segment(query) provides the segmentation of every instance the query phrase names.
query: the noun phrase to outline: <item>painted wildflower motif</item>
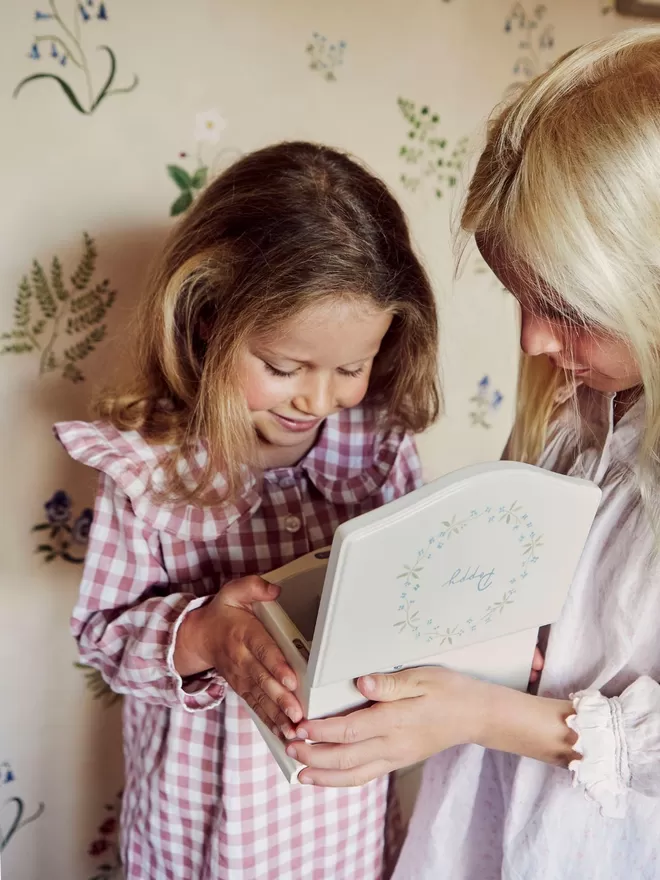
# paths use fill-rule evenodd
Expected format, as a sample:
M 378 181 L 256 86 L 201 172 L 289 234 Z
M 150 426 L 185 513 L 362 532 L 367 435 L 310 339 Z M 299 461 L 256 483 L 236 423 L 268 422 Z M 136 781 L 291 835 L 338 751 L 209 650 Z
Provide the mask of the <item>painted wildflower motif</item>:
M 108 803 L 104 805 L 105 817 L 99 825 L 97 829 L 95 838 L 91 841 L 88 847 L 88 855 L 98 862 L 89 880 L 112 880 L 121 876 L 121 862 L 118 843 L 119 819 L 122 792 L 117 795 L 114 803 Z
M 337 81 L 336 70 L 343 65 L 345 51 L 347 46 L 346 41 L 341 40 L 336 43 L 330 43 L 325 35 L 314 32 L 310 43 L 306 46 L 306 51 L 309 56 L 309 67 L 320 74 L 327 82 Z
M 410 633 L 414 638 L 436 643 L 439 648 L 445 645 L 454 646 L 464 636 L 489 624 L 516 602 L 517 584 L 529 577 L 530 569 L 540 560 L 536 550 L 544 546 L 543 535 L 536 534 L 532 521 L 521 504 L 514 500 L 511 504 L 473 509 L 461 516 L 457 514 L 442 522 L 440 531 L 429 538 L 425 546 L 419 549 L 414 563 L 403 565 L 402 570 L 396 577 L 397 581 L 403 580 L 398 607 L 400 618 L 392 625 L 399 635 Z M 431 561 L 436 554 L 441 553 L 453 537 L 470 528 L 476 522 L 486 523 L 490 527 L 504 528 L 517 538 L 520 554 L 513 571 L 509 573 L 507 586 L 498 599 L 487 604 L 480 616 L 464 620 L 447 627 L 445 622 L 437 623 L 433 616 L 423 612 L 424 586 L 422 573 L 425 567 L 422 562 Z M 457 569 L 441 587 L 461 586 L 465 583 L 475 583 L 479 592 L 492 589 L 494 572 L 482 570 L 476 565 L 465 569 Z M 434 588 L 439 587 L 434 579 Z
M 215 149 L 220 141 L 227 126 L 226 121 L 215 108 L 196 115 L 194 133 L 196 148 L 193 154 L 183 151 L 179 153 L 179 159 L 185 162 L 166 166 L 167 174 L 179 190 L 179 194 L 170 207 L 170 216 L 177 216 L 184 213 L 192 204 L 211 178 L 219 171 L 221 167 L 238 158 L 242 154 L 237 149 L 229 148 Z
M 493 428 L 489 418 L 499 410 L 503 400 L 503 396 L 499 390 L 492 388 L 490 379 L 488 375 L 484 375 L 477 385 L 477 392 L 469 399 L 472 406 L 469 414 L 469 418 L 472 425 L 488 429 Z
M 0 761 L 0 853 L 6 850 L 13 837 L 28 825 L 39 819 L 45 811 L 45 805 L 41 801 L 34 810 L 27 809 L 25 800 L 20 794 L 16 793 L 16 777 L 9 761 Z M 5 799 L 6 792 L 9 796 Z
M 39 544 L 34 551 L 42 556 L 45 562 L 51 562 L 58 558 L 73 564 L 83 564 L 85 557 L 85 550 L 88 540 L 93 514 L 91 508 L 84 508 L 77 517 L 73 518 L 73 509 L 71 497 L 63 490 L 57 490 L 44 505 L 46 519 L 32 527 L 32 532 L 48 532 L 48 542 Z
M 105 681 L 99 671 L 80 662 L 75 662 L 74 667 L 83 672 L 86 688 L 91 693 L 94 700 L 98 700 L 107 707 L 113 706 L 121 700 L 121 695 L 113 691 Z
M 49 274 L 35 258 L 30 274 L 23 277 L 19 285 L 14 307 L 14 328 L 9 332 L 0 334 L 0 341 L 4 342 L 0 354 L 15 354 L 39 352 L 39 375 L 59 371 L 62 377 L 76 383 L 85 379 L 79 365 L 105 337 L 107 328 L 103 320 L 116 299 L 116 292 L 110 288 L 110 282 L 106 279 L 92 286 L 92 280 L 96 269 L 97 251 L 94 241 L 87 233 L 83 233 L 83 254 L 77 267 L 69 279 L 69 286 L 65 285 L 61 260 L 54 256 Z M 67 337 L 71 337 L 63 347 L 62 340 Z
M 40 80 L 51 80 L 57 83 L 72 106 L 81 114 L 89 115 L 96 111 L 103 101 L 112 96 L 132 92 L 138 85 L 138 78 L 135 74 L 130 84 L 123 86 L 114 86 L 117 70 L 117 61 L 113 50 L 107 45 L 98 45 L 97 50 L 106 53 L 109 67 L 105 80 L 100 86 L 93 81 L 88 44 L 90 40 L 89 28 L 94 28 L 95 23 L 104 23 L 108 21 L 108 3 L 97 0 L 87 0 L 73 4 L 72 13 L 65 21 L 55 0 L 49 0 L 47 11 L 37 10 L 34 15 L 34 20 L 47 31 L 35 34 L 28 56 L 31 60 L 57 66 L 62 73 L 40 72 L 24 77 L 16 87 L 13 94 L 15 99 L 27 84 Z M 80 97 L 63 73 L 74 71 L 74 83 L 77 74 L 84 91 L 84 97 Z
M 463 166 L 467 150 L 468 139 L 463 137 L 451 148 L 447 139 L 441 136 L 439 129 L 440 117 L 425 104 L 418 108 L 414 102 L 400 97 L 397 102 L 400 111 L 408 125 L 407 142 L 399 148 L 399 156 L 406 166 L 406 170 L 400 174 L 400 180 L 404 187 L 412 192 L 417 192 L 424 183 L 430 185 L 436 198 L 441 198 L 446 188 L 454 188 L 458 182 L 458 174 Z
M 516 3 L 512 8 L 505 22 L 504 28 L 506 32 L 512 32 L 518 34 L 518 54 L 515 61 L 513 71 L 516 78 L 514 86 L 522 82 L 526 82 L 543 72 L 549 66 L 551 59 L 548 55 L 555 45 L 554 34 L 554 26 L 547 22 L 548 8 L 543 4 L 536 4 L 529 13 L 521 3 Z

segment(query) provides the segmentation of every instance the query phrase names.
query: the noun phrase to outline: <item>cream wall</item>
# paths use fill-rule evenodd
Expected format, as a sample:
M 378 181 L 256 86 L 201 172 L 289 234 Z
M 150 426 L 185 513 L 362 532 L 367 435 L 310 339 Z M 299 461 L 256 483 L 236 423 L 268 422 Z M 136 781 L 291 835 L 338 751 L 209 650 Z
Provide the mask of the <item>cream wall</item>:
M 496 0 L 270 0 L 93 0 L 26 3 L 4 0 L 0 17 L 2 200 L 0 204 L 0 332 L 16 333 L 0 345 L 42 349 L 5 352 L 0 359 L 3 424 L 0 453 L 5 498 L 0 559 L 0 847 L 4 877 L 25 880 L 46 876 L 66 880 L 118 877 L 114 832 L 116 797 L 122 785 L 118 706 L 93 698 L 67 629 L 84 551 L 85 508 L 92 503 L 94 475 L 68 461 L 49 433 L 53 420 L 84 417 L 91 390 L 116 364 L 116 343 L 139 294 L 147 265 L 171 223 L 170 205 L 185 192 L 188 179 L 179 172 L 180 190 L 165 169 L 174 163 L 192 173 L 199 162 L 219 168 L 235 155 L 281 139 L 306 138 L 352 150 L 388 181 L 409 214 L 414 236 L 433 278 L 442 315 L 441 357 L 447 415 L 420 443 L 429 477 L 471 462 L 497 457 L 510 427 L 517 335 L 509 302 L 472 253 L 454 286 L 449 216 L 456 211 L 466 170 L 444 166 L 441 180 L 421 173 L 429 160 L 459 161 L 477 145 L 485 116 L 513 82 L 526 78 L 578 43 L 624 25 L 600 0 L 549 0 L 547 7 Z M 447 144 L 408 164 L 400 148 L 412 148 L 399 98 L 440 117 L 431 134 Z M 73 287 L 69 280 L 83 253 L 83 232 L 92 236 L 99 257 L 83 262 Z M 116 55 L 117 75 L 92 113 L 88 111 L 107 77 L 110 56 L 104 45 Z M 43 508 L 59 489 L 73 500 L 70 512 L 60 498 Z M 60 76 L 29 81 L 12 97 L 22 80 L 38 72 Z M 58 264 L 59 258 L 68 299 L 59 299 Z M 47 287 L 32 264 L 35 258 L 45 270 Z M 109 285 L 80 300 L 107 277 Z

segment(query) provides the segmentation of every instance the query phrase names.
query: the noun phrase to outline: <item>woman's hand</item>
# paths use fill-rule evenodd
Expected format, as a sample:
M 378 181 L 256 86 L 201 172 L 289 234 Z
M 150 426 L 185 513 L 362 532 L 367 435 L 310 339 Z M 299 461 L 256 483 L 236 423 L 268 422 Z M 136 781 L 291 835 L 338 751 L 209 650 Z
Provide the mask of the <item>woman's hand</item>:
M 173 664 L 183 678 L 214 667 L 230 686 L 278 736 L 281 731 L 287 739 L 295 736 L 292 724 L 298 723 L 302 718 L 302 708 L 293 693 L 297 686 L 296 677 L 277 645 L 253 613 L 252 604 L 258 601 L 274 601 L 279 594 L 279 588 L 256 576 L 248 576 L 226 584 L 208 604 L 192 611 L 185 617 L 177 635 Z
M 308 766 L 298 775 L 301 783 L 326 786 L 347 786 L 360 785 L 399 768 L 415 763 L 452 746 L 470 742 L 564 766 L 579 756 L 571 749 L 577 737 L 564 723 L 573 710 L 570 701 L 541 698 L 477 680 L 440 667 L 423 667 L 386 675 L 372 675 L 357 680 L 358 689 L 375 704 L 345 716 L 304 722 L 296 730 L 301 740 L 312 739 L 313 743 L 295 742 L 287 747 L 288 754 Z

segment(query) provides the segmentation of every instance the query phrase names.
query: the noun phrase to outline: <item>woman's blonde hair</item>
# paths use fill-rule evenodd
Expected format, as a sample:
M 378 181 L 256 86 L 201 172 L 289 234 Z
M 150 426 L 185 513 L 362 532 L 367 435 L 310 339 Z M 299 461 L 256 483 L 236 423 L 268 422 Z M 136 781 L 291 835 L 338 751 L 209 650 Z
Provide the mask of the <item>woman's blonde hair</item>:
M 348 156 L 326 147 L 300 142 L 275 145 L 243 157 L 212 182 L 169 237 L 137 316 L 137 364 L 132 385 L 104 392 L 98 400 L 96 413 L 122 430 L 136 429 L 152 444 L 172 444 L 176 451 L 167 461 L 167 495 L 201 501 L 219 469 L 227 479 L 230 498 L 243 484 L 245 467 L 255 464 L 255 438 L 236 364 L 247 338 L 269 333 L 311 305 L 328 297 L 353 297 L 395 316 L 374 363 L 366 401 L 382 414 L 382 424 L 417 432 L 429 426 L 438 415 L 437 322 L 433 293 L 426 274 L 413 251 L 404 214 L 384 184 Z M 191 485 L 185 486 L 177 468 L 179 458 L 201 441 L 207 446 L 207 465 Z
M 567 323 L 625 340 L 637 361 L 644 385 L 646 417 L 641 449 L 641 489 L 654 520 L 660 519 L 659 502 L 652 497 L 660 480 L 660 26 L 626 31 L 585 45 L 559 60 L 551 69 L 531 82 L 492 122 L 486 145 L 472 179 L 460 223 L 465 231 L 487 240 L 515 265 L 524 267 L 530 277 L 536 278 L 539 308 L 561 313 Z M 510 445 L 511 458 L 534 462 L 544 446 L 557 399 L 569 378 L 544 357 L 522 357 L 517 418 Z

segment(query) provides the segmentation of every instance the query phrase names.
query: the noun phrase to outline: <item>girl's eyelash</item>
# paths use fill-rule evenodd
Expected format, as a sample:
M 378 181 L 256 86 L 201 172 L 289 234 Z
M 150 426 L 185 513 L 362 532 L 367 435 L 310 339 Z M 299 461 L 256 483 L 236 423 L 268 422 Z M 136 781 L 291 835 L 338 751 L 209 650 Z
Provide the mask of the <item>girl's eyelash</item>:
M 289 378 L 293 376 L 298 370 L 287 372 L 279 370 L 267 362 L 263 362 L 266 368 L 272 375 L 282 378 Z
M 299 371 L 296 370 L 288 372 L 279 370 L 269 363 L 264 361 L 264 364 L 267 370 L 273 375 L 282 378 L 289 378 L 295 375 Z M 359 377 L 364 371 L 364 365 L 354 370 L 341 369 L 337 370 L 344 376 L 355 378 Z

